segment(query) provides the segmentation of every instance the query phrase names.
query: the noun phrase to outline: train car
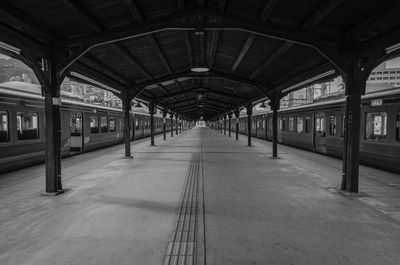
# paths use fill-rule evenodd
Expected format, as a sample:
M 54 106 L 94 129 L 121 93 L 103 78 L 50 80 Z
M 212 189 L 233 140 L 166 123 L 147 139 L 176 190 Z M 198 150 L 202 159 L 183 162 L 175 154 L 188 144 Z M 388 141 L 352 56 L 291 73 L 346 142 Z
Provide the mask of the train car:
M 340 158 L 343 156 L 344 117 L 345 98 L 320 102 L 283 109 L 278 112 L 278 142 L 307 150 Z M 395 88 L 368 94 L 362 97 L 360 141 L 360 163 L 389 171 L 400 173 L 400 88 Z M 272 112 L 266 112 L 252 115 L 252 136 L 272 141 Z M 247 135 L 247 116 L 239 117 L 239 133 Z M 235 126 L 232 126 L 232 131 L 235 131 Z
M 41 95 L 41 86 L 20 82 L 11 82 L 0 85 L 0 173 L 44 162 L 45 138 L 44 99 Z M 121 109 L 86 103 L 63 98 L 61 108 L 61 127 L 62 131 L 61 144 L 63 157 L 77 154 L 121 143 L 123 142 L 123 117 Z M 131 139 L 139 139 L 150 135 L 150 115 L 145 113 L 135 113 L 131 118 Z M 155 134 L 162 133 L 163 119 L 156 114 L 154 121 L 155 125 Z

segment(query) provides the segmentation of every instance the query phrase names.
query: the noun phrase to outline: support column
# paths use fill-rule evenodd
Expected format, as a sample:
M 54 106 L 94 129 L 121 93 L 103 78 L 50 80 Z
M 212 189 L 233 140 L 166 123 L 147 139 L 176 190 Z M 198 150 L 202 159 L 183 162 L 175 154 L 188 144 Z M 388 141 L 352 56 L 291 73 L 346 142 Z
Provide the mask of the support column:
M 155 108 L 153 100 L 152 102 L 151 100 L 149 105 L 150 119 L 150 132 L 151 142 L 151 146 L 153 146 L 155 145 L 154 140 L 154 112 Z
M 277 158 L 277 146 L 278 140 L 277 136 L 278 132 L 278 114 L 279 104 L 275 103 L 271 105 L 272 111 L 273 109 L 272 120 L 272 146 L 273 144 L 272 156 L 273 158 Z
M 61 128 L 60 103 L 59 92 L 60 88 L 57 84 L 52 84 L 49 90 L 45 91 L 45 110 L 46 132 L 46 140 L 45 163 L 46 169 L 46 185 L 45 192 L 48 194 L 56 194 L 62 192 L 61 173 Z
M 231 125 L 232 113 L 229 113 L 228 116 L 229 120 L 228 124 L 229 130 L 229 137 L 231 137 Z
M 179 132 L 178 129 L 178 115 L 175 115 L 176 119 L 175 117 L 175 126 L 176 134 L 177 136 Z
M 251 121 L 252 109 L 253 108 L 252 104 L 249 104 L 246 109 L 248 118 L 247 121 L 248 125 L 247 123 L 248 131 L 248 146 L 251 146 L 252 130 L 252 125 Z
M 166 120 L 167 112 L 164 108 L 163 113 L 163 139 L 165 142 L 166 138 Z
M 236 140 L 239 140 L 239 118 L 240 112 L 238 108 L 235 112 L 236 124 Z
M 174 125 L 173 118 L 174 116 L 171 112 L 170 114 L 170 127 L 171 137 L 174 137 Z
M 52 62 L 45 60 L 44 61 L 40 71 L 45 99 L 45 119 L 46 127 L 45 131 L 46 139 L 45 155 L 46 181 L 45 193 L 42 195 L 56 195 L 62 193 L 61 166 L 61 110 L 60 87 L 63 78 L 59 78 L 55 70 L 56 68 Z
M 346 97 L 345 114 L 344 143 L 342 183 L 341 189 L 350 192 L 358 193 L 359 185 L 359 158 L 360 136 L 361 97 L 365 92 L 366 81 L 372 69 L 372 63 L 368 65 L 364 59 L 360 58 L 351 63 L 351 64 L 347 69 L 346 75 L 344 76 Z
M 181 116 L 180 120 L 180 124 L 179 122 L 180 127 L 179 125 L 180 130 L 180 134 L 182 134 L 182 132 L 183 120 Z
M 130 115 L 131 105 L 131 101 L 130 97 L 126 94 L 124 94 L 122 98 L 123 107 L 124 119 L 124 133 L 125 153 L 125 157 L 123 157 L 128 159 L 133 157 L 131 155 L 130 136 Z
M 226 125 L 226 115 L 223 115 L 223 118 L 224 122 L 223 120 L 224 131 L 224 135 L 226 135 L 226 128 L 227 130 Z

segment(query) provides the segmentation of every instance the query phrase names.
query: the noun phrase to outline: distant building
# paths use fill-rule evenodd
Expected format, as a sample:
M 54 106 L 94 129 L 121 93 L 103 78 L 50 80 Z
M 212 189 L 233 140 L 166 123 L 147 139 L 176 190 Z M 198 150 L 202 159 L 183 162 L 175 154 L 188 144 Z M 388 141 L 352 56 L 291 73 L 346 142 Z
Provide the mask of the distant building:
M 396 63 L 399 61 L 397 60 L 390 60 L 384 62 L 374 69 L 369 77 L 367 81 L 367 87 L 368 85 L 381 84 L 386 84 L 388 88 L 393 87 L 399 87 L 400 85 L 400 63 Z

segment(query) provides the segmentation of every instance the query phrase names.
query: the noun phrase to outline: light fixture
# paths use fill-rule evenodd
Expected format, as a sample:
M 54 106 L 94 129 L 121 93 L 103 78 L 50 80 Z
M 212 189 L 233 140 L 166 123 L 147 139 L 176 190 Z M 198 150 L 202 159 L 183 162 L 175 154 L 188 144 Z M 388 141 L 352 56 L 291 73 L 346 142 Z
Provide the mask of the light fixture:
M 141 106 L 140 102 L 137 102 L 135 106 L 133 107 L 138 108 L 142 108 L 142 104 Z
M 400 49 L 400 43 L 393 45 L 385 49 L 387 54 L 389 54 Z
M 17 54 L 20 54 L 21 50 L 21 49 L 18 48 L 8 44 L 0 41 L 0 48 L 1 48 L 5 50 L 10 51 Z
M 265 104 L 264 100 L 259 107 L 259 108 L 266 109 L 267 107 Z
M 335 70 L 331 70 L 324 73 L 306 80 L 297 84 L 291 86 L 281 91 L 283 93 L 285 93 L 295 89 L 296 88 L 300 87 L 309 83 L 311 83 L 318 80 L 331 75 L 335 74 L 336 71 Z
M 210 69 L 207 67 L 203 65 L 197 64 L 199 65 L 194 65 L 191 69 L 192 72 L 198 73 L 202 73 L 209 72 Z
M 70 75 L 75 77 L 93 84 L 99 86 L 99 87 L 112 92 L 119 94 L 121 94 L 121 92 L 120 91 L 113 88 L 95 80 L 80 74 L 75 72 L 70 72 Z

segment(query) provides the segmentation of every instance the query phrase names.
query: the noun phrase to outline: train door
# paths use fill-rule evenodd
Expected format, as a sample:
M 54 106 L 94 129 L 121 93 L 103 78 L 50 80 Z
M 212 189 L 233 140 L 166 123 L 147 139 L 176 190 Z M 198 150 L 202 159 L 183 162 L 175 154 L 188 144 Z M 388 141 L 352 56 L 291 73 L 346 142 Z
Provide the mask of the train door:
M 326 114 L 324 113 L 318 113 L 314 114 L 314 142 L 314 150 L 318 152 L 324 153 L 328 152 L 326 150 Z
M 70 151 L 73 152 L 81 152 L 83 149 L 84 138 L 83 133 L 83 117 L 82 113 L 78 112 L 71 112 L 70 117 Z

